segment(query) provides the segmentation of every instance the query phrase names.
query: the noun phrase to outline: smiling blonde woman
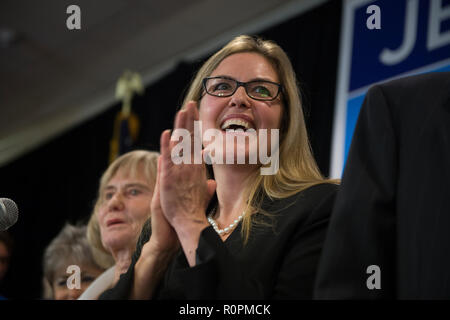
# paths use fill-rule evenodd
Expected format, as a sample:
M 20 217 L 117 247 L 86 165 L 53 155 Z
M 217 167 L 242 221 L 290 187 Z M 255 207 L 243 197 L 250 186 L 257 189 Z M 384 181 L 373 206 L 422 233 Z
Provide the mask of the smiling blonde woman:
M 205 164 L 175 164 L 170 157 L 179 142 L 172 138 L 169 129 L 161 134 L 161 155 L 158 165 L 158 176 L 152 203 L 152 233 L 144 229 L 131 265 L 115 287 L 102 295 L 101 299 L 273 299 L 277 298 L 296 299 L 311 299 L 316 271 L 337 187 L 335 181 L 326 180 L 319 172 L 309 145 L 297 83 L 290 61 L 282 49 L 273 42 L 250 36 L 241 36 L 234 39 L 205 62 L 192 82 L 182 108 L 176 116 L 174 130 L 188 130 L 193 138 L 202 132 L 195 132 L 194 121 L 202 121 L 202 130 L 220 130 L 224 140 L 235 133 L 227 130 L 240 127 L 245 130 L 239 134 L 246 136 L 245 129 L 262 130 L 279 130 L 279 169 L 274 175 L 260 175 L 261 163 L 233 163 L 213 164 L 208 177 Z M 249 140 L 232 139 L 222 152 L 224 157 L 237 149 L 243 151 L 247 160 L 250 156 Z M 208 151 L 210 141 L 203 141 L 204 152 Z

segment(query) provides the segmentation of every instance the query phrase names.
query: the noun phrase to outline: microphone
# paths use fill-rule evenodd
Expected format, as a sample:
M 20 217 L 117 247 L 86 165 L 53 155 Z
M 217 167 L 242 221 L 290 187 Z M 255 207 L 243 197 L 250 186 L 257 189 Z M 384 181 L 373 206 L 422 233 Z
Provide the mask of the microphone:
M 16 204 L 13 200 L 6 198 L 0 198 L 0 231 L 5 231 L 17 222 L 18 216 L 18 208 Z

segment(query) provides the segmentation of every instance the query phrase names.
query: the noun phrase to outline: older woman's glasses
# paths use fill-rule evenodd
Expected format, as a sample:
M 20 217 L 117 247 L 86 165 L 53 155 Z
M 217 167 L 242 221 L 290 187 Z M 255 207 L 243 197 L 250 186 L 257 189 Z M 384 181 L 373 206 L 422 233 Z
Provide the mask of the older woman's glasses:
M 264 101 L 271 101 L 277 98 L 282 88 L 280 84 L 264 80 L 257 80 L 246 82 L 240 82 L 234 79 L 225 77 L 208 77 L 203 79 L 203 87 L 206 93 L 213 96 L 222 97 L 228 97 L 233 95 L 236 91 L 238 87 L 243 86 L 248 96 L 253 99 Z

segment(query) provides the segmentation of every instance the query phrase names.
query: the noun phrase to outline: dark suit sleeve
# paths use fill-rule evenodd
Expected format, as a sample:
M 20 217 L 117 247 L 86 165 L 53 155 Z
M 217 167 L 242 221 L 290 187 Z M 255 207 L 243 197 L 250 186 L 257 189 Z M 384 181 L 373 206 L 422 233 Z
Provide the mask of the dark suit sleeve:
M 395 197 L 397 173 L 397 140 L 393 118 L 388 100 L 381 86 L 375 86 L 368 91 L 358 119 L 343 176 L 341 188 L 337 196 L 319 268 L 315 291 L 315 299 L 357 299 L 392 298 L 395 293 L 394 281 L 395 263 Z M 368 290 L 367 281 L 374 273 L 367 273 L 367 268 L 373 264 L 380 268 L 381 289 Z

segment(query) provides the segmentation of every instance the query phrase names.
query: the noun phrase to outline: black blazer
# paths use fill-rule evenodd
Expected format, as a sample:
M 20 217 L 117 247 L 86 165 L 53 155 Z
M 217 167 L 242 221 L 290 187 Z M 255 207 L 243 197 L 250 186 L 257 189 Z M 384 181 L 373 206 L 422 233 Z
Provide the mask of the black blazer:
M 286 199 L 275 201 L 264 200 L 263 208 L 273 214 L 271 219 L 258 214 L 260 224 L 253 228 L 248 242 L 244 247 L 241 235 L 241 225 L 240 223 L 224 243 L 211 226 L 202 231 L 197 250 L 197 265 L 190 269 L 182 249 L 170 264 L 156 292 L 155 299 L 264 299 L 268 298 L 311 299 L 317 266 L 337 187 L 336 185 L 325 183 L 314 186 Z M 148 241 L 149 233 L 148 228 L 142 235 L 128 272 L 122 275 L 116 287 L 102 294 L 99 299 L 127 299 L 133 282 L 134 267 L 143 244 Z
M 319 299 L 361 299 L 384 298 L 415 299 L 450 298 L 450 73 L 444 72 L 408 77 L 373 86 L 368 92 L 359 115 L 343 176 L 342 185 L 337 197 L 319 269 L 314 296 Z M 368 289 L 367 279 L 377 273 L 366 269 L 373 264 L 380 268 L 381 289 Z

